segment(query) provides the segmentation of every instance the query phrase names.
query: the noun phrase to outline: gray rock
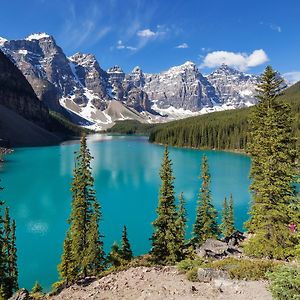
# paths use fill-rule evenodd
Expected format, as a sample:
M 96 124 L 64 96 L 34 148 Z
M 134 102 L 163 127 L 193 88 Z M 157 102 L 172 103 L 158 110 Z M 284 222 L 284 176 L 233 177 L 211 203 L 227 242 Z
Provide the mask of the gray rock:
M 197 272 L 198 281 L 201 282 L 207 283 L 212 281 L 215 280 L 221 280 L 219 279 L 228 280 L 229 278 L 229 276 L 227 272 L 210 268 L 199 268 Z
M 11 298 L 8 299 L 11 300 L 29 300 L 32 298 L 30 297 L 29 296 L 29 292 L 25 289 L 21 289 L 15 293 Z
M 224 64 L 216 70 L 207 76 L 208 80 L 214 88 L 217 96 L 219 100 L 220 104 L 224 104 L 231 105 L 237 108 L 251 105 L 256 103 L 255 94 L 256 96 L 256 86 L 259 80 L 259 77 L 255 75 L 249 75 L 229 67 Z
M 242 253 L 241 252 L 237 245 L 235 246 L 232 245 L 225 242 L 213 239 L 208 239 L 203 245 L 195 249 L 197 255 L 201 257 L 211 257 L 217 259 L 232 255 L 239 255 Z M 232 242 L 232 239 L 228 240 Z

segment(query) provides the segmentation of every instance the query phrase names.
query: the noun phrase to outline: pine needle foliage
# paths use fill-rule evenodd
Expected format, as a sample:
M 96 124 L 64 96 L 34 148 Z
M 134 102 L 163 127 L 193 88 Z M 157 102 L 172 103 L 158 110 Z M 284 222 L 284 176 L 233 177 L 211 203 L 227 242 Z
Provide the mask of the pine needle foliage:
M 180 246 L 177 242 L 177 229 L 176 225 L 177 217 L 174 189 L 174 179 L 172 168 L 172 163 L 169 157 L 169 152 L 167 146 L 164 151 L 163 160 L 160 172 L 161 184 L 159 195 L 158 206 L 156 210 L 157 216 L 156 220 L 152 223 L 154 227 L 154 231 L 151 239 L 152 241 L 152 245 L 151 254 L 155 263 L 164 264 L 172 264 L 179 260 L 181 251 Z
M 255 107 L 252 115 L 250 119 L 250 137 L 249 152 L 252 158 L 251 175 L 252 183 L 250 187 L 252 195 L 252 205 L 250 211 L 250 218 L 245 227 L 253 234 L 252 237 L 246 245 L 245 249 L 248 254 L 258 257 L 265 257 L 282 259 L 293 255 L 294 249 L 297 242 L 296 235 L 291 234 L 288 225 L 295 221 L 295 207 L 299 207 L 299 199 L 296 198 L 293 185 L 296 174 L 296 162 L 295 140 L 293 136 L 291 110 L 290 106 L 282 101 L 281 94 L 283 81 L 269 65 L 262 74 L 261 80 L 257 88 L 259 102 Z
M 207 156 L 203 155 L 202 161 L 201 174 L 202 183 L 198 197 L 196 212 L 196 219 L 193 228 L 191 243 L 195 246 L 203 244 L 208 238 L 217 238 L 219 234 L 218 224 L 217 223 L 217 212 L 213 205 L 212 200 L 210 187 L 211 179 L 208 162 Z
M 97 201 L 94 186 L 94 180 L 91 168 L 91 160 L 93 159 L 87 145 L 87 140 L 84 134 L 80 142 L 80 149 L 76 156 L 76 160 L 71 190 L 72 194 L 72 204 L 71 215 L 69 219 L 70 227 L 64 243 L 64 252 L 62 256 L 62 260 L 58 268 L 63 281 L 68 282 L 89 276 L 93 276 L 99 274 L 104 268 L 104 255 L 102 237 L 99 232 L 99 223 L 101 219 L 101 207 Z

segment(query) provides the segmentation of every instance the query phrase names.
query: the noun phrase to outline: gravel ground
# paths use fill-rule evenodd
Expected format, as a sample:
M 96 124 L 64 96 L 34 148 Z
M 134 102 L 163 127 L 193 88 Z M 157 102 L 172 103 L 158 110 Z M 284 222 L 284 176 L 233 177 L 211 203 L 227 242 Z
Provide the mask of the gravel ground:
M 208 283 L 191 282 L 187 280 L 184 274 L 180 274 L 175 267 L 137 267 L 114 274 L 109 275 L 98 280 L 85 287 L 74 285 L 64 290 L 59 295 L 49 298 L 52 300 L 81 300 L 85 299 L 104 300 L 151 300 L 179 300 L 200 299 L 249 300 L 271 300 L 272 296 L 266 287 L 266 282 L 258 281 L 244 281 L 218 280 Z

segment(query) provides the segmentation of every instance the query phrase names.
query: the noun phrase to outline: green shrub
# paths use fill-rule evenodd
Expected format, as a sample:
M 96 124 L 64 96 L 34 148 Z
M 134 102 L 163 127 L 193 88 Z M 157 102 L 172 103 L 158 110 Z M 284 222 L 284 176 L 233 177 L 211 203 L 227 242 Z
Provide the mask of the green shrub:
M 203 266 L 204 264 L 204 260 L 201 258 L 197 258 L 195 259 L 187 259 L 183 260 L 177 264 L 177 267 L 180 272 L 186 273 L 194 268 L 198 268 Z
M 266 273 L 269 271 L 273 271 L 277 266 L 281 264 L 281 263 L 268 260 L 257 260 L 229 258 L 225 258 L 225 259 L 212 262 L 209 266 L 210 267 L 223 270 L 228 272 L 231 278 L 242 280 L 242 279 L 249 280 L 254 280 L 267 279 Z
M 300 300 L 300 267 L 294 267 L 282 266 L 278 268 L 273 272 L 268 272 L 267 275 L 271 282 L 270 286 L 270 290 L 272 294 L 275 299 L 284 300 Z
M 198 280 L 198 274 L 197 276 L 198 271 L 198 267 L 193 267 L 195 268 L 190 269 L 186 274 L 188 280 L 193 282 L 197 282 Z

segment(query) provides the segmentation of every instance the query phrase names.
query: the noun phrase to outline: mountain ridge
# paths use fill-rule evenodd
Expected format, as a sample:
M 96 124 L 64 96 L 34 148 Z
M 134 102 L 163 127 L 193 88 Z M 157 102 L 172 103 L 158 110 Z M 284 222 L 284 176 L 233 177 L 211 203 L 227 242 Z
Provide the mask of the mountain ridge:
M 73 55 L 67 57 L 62 48 L 57 45 L 54 37 L 45 33 L 30 34 L 26 39 L 14 40 L 0 39 L 0 47 L 22 72 L 32 86 L 39 99 L 43 101 L 50 109 L 69 117 L 68 112 L 74 113 L 86 120 L 85 126 L 94 127 L 94 129 L 104 129 L 114 124 L 110 115 L 105 114 L 111 100 L 115 100 L 120 102 L 122 106 L 127 107 L 139 114 L 139 119 L 146 123 L 164 122 L 193 115 L 201 114 L 213 111 L 246 107 L 255 104 L 255 86 L 258 80 L 258 76 L 245 74 L 226 66 L 222 66 L 207 76 L 202 74 L 194 62 L 188 61 L 179 66 L 175 66 L 165 71 L 156 74 L 144 73 L 141 68 L 136 65 L 131 72 L 125 73 L 120 66 L 114 66 L 105 71 L 101 66 L 94 55 L 77 52 Z

